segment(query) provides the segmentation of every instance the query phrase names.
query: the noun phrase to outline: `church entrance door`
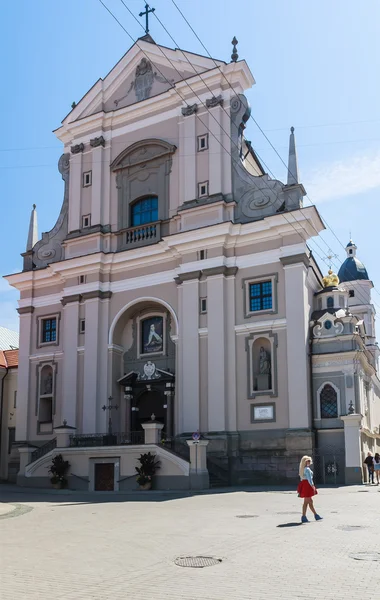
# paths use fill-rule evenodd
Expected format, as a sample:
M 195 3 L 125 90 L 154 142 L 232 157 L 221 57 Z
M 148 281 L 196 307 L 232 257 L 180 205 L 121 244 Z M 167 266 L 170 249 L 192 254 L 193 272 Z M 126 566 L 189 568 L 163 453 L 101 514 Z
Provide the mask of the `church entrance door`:
M 95 483 L 94 487 L 95 491 L 114 491 L 114 475 L 115 467 L 114 463 L 95 463 L 94 467 L 95 469 Z
M 140 395 L 137 400 L 138 414 L 137 420 L 138 429 L 142 429 L 142 423 L 152 420 L 150 415 L 155 414 L 155 420 L 164 424 L 165 424 L 166 412 L 164 406 L 165 398 L 160 390 L 147 390 Z

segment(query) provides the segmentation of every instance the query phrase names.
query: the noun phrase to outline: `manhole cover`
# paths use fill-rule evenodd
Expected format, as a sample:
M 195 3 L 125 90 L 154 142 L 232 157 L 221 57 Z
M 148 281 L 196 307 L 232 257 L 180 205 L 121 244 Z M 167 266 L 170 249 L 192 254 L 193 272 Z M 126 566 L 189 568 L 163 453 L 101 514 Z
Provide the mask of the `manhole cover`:
M 380 553 L 376 552 L 359 552 L 361 553 L 352 554 L 348 555 L 353 559 L 355 560 L 366 561 L 380 561 Z
M 180 557 L 174 560 L 176 565 L 181 567 L 200 568 L 214 566 L 222 562 L 222 559 L 211 557 L 203 557 L 199 556 L 197 557 Z
M 244 519 L 251 518 L 256 518 L 259 516 L 257 515 L 236 515 L 236 518 L 240 518 Z
M 344 531 L 354 531 L 364 529 L 367 527 L 363 526 L 347 525 L 349 526 L 338 526 L 337 529 Z

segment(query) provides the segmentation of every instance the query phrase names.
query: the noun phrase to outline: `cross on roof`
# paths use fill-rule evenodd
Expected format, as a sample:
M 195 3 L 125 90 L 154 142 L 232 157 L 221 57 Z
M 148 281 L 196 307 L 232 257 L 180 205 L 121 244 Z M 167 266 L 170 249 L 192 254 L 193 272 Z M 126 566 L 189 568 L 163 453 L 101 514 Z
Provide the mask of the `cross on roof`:
M 148 2 L 147 4 L 145 1 L 145 11 L 139 13 L 140 18 L 141 17 L 145 15 L 146 19 L 145 33 L 148 34 L 149 32 L 149 13 L 153 13 L 155 10 L 155 8 L 149 8 Z

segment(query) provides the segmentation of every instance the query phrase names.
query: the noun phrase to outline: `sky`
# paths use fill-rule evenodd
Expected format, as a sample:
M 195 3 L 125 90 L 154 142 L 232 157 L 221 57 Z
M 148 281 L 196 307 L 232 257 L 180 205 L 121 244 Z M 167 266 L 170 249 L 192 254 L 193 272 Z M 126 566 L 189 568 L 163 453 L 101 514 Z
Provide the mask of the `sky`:
M 328 270 L 326 256 L 332 254 L 333 269 L 337 270 L 346 256 L 344 249 L 351 235 L 358 247 L 358 256 L 364 263 L 375 286 L 373 300 L 380 315 L 380 267 L 376 242 L 379 224 L 380 178 L 380 0 L 319 0 L 313 3 L 302 0 L 206 0 L 175 0 L 211 56 L 230 62 L 232 36 L 237 36 L 239 57 L 246 60 L 257 82 L 246 94 L 251 105 L 253 117 L 282 158 L 286 162 L 290 126 L 295 126 L 300 177 L 309 195 L 304 205 L 315 204 L 328 226 L 321 236 L 310 244 L 323 271 Z M 22 270 L 21 254 L 25 249 L 32 204 L 37 204 L 39 234 L 52 228 L 59 214 L 63 198 L 63 183 L 56 167 L 63 148 L 53 133 L 70 110 L 72 102 L 80 99 L 99 77 L 104 77 L 133 43 L 98 0 L 66 0 L 62 2 L 47 0 L 13 0 L 0 6 L 0 58 L 3 81 L 0 99 L 0 199 L 2 206 L 0 225 L 0 274 L 4 275 Z M 202 54 L 206 52 L 171 0 L 150 0 L 157 15 L 181 48 Z M 251 118 L 247 124 L 246 137 L 277 179 L 286 181 L 286 168 Z M 17 292 L 0 278 L 0 325 L 18 330 Z M 119 0 L 103 0 L 135 40 L 144 33 Z M 150 32 L 157 43 L 171 47 L 176 46 L 153 15 L 150 20 Z M 123 0 L 136 16 L 145 8 L 143 0 Z

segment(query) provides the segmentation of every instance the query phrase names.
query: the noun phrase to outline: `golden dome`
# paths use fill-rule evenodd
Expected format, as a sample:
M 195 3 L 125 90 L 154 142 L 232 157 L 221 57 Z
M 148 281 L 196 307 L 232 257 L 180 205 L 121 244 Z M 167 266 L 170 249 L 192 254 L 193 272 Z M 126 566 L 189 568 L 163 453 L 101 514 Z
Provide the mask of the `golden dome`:
M 323 285 L 325 288 L 339 285 L 339 279 L 337 275 L 330 269 L 329 268 L 328 275 L 323 278 Z

